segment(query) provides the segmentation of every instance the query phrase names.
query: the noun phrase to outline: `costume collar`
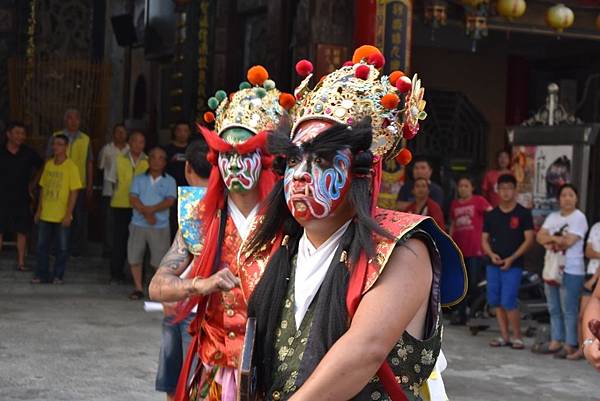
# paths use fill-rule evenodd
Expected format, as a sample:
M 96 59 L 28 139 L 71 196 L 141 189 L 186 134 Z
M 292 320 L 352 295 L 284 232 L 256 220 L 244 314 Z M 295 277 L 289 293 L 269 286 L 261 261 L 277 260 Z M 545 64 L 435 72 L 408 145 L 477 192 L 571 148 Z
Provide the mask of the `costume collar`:
M 259 209 L 258 203 L 246 217 L 240 210 L 230 197 L 227 198 L 228 206 L 228 211 L 235 225 L 239 235 L 242 240 L 245 240 L 248 234 L 251 222 L 253 221 Z
M 341 238 L 350 224 L 351 220 L 349 220 L 338 229 L 330 238 L 317 248 L 311 243 L 307 236 L 305 231 L 299 242 L 294 281 L 294 309 L 296 329 L 298 330 L 309 307 L 324 279 L 338 247 L 340 242 Z

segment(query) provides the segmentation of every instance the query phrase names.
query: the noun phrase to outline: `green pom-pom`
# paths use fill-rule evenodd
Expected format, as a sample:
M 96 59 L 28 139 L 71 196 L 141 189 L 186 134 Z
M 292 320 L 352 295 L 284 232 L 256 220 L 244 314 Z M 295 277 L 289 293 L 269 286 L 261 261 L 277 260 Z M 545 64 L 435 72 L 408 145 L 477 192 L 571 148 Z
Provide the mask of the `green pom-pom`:
M 245 81 L 240 83 L 239 88 L 241 90 L 247 89 L 251 87 L 250 83 L 249 83 Z
M 227 97 L 227 93 L 223 90 L 218 90 L 215 94 L 216 99 L 220 102 L 219 103 L 226 99 Z
M 262 98 L 267 94 L 265 89 L 264 88 L 256 87 L 258 88 L 254 88 L 254 92 L 257 97 Z
M 214 110 L 219 106 L 219 102 L 217 98 L 215 97 L 210 97 L 207 103 L 209 108 L 213 110 Z
M 272 80 L 268 79 L 264 81 L 263 85 L 264 89 L 269 90 L 271 90 L 275 88 L 276 86 L 275 82 Z

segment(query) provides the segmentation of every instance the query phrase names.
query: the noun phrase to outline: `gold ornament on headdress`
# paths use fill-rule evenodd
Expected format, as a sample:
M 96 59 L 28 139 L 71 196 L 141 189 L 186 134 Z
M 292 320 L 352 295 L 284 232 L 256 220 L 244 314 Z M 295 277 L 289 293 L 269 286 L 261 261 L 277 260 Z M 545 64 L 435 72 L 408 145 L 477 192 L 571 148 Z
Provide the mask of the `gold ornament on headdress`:
M 286 113 L 285 108 L 280 105 L 281 92 L 277 89 L 275 83 L 268 78 L 268 72 L 261 66 L 254 66 L 248 72 L 248 82 L 242 82 L 238 91 L 228 96 L 221 90 L 208 100 L 208 105 L 216 112 L 207 119 L 205 115 L 205 121 L 209 123 L 214 119 L 216 132 L 219 136 L 228 128 L 243 128 L 255 134 L 265 130 L 271 130 L 276 128 L 282 116 Z
M 415 136 L 419 128 L 419 121 L 426 118 L 424 95 L 424 90 L 421 86 L 421 82 L 415 74 L 411 81 L 406 77 L 402 77 L 403 82 L 395 86 L 387 75 L 381 75 L 377 67 L 381 68 L 383 62 L 371 63 L 366 59 L 362 59 L 353 65 L 346 65 L 327 75 L 311 91 L 307 86 L 312 75 L 308 75 L 296 89 L 295 94 L 299 100 L 294 113 L 294 122 L 291 134 L 293 140 L 300 123 L 309 120 L 320 119 L 350 125 L 370 116 L 373 132 L 373 143 L 371 149 L 374 154 L 388 160 L 394 158 L 402 148 L 403 139 L 410 139 Z

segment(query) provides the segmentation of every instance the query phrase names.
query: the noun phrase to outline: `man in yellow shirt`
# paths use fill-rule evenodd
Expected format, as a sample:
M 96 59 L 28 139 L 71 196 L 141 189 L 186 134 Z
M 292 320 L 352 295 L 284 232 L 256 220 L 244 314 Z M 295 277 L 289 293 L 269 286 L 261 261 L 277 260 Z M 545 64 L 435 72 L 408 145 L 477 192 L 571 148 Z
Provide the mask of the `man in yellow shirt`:
M 80 112 L 76 109 L 67 109 L 64 114 L 64 129 L 53 133 L 53 136 L 60 135 L 65 135 L 68 139 L 67 156 L 77 167 L 82 184 L 86 192 L 79 195 L 75 206 L 73 223 L 71 229 L 73 234 L 70 249 L 74 256 L 78 256 L 84 249 L 87 239 L 87 204 L 91 203 L 93 192 L 93 153 L 89 136 L 80 130 L 81 119 Z M 50 138 L 48 149 L 48 156 L 52 157 L 52 138 Z
M 32 283 L 52 282 L 56 284 L 62 284 L 69 253 L 69 234 L 71 225 L 73 221 L 73 212 L 79 190 L 83 187 L 76 164 L 67 157 L 67 148 L 70 140 L 64 135 L 55 135 L 52 140 L 52 149 L 54 157 L 46 162 L 40 181 L 41 194 L 35 219 L 39 226 L 37 254 L 38 261 L 36 271 Z M 57 244 L 56 257 L 53 273 L 49 275 L 49 250 L 56 237 Z
M 132 208 L 129 195 L 131 184 L 134 177 L 147 171 L 148 167 L 148 158 L 143 151 L 145 146 L 145 136 L 139 131 L 133 131 L 129 138 L 129 151 L 123 155 L 117 157 L 110 170 L 106 172 L 106 180 L 113 185 L 113 193 L 110 206 L 114 221 L 112 235 L 113 233 L 113 246 L 110 267 L 110 283 L 122 283 L 124 280 L 124 269 L 127 253 L 127 244 L 129 236 L 129 226 L 132 216 Z

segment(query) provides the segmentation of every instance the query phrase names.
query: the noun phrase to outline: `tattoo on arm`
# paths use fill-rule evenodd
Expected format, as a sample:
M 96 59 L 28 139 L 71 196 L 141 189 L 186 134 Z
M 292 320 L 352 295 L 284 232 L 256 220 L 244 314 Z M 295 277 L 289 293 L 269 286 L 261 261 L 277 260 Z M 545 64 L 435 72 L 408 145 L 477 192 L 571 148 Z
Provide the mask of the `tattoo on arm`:
M 181 233 L 179 230 L 172 245 L 162 260 L 160 266 L 153 278 L 150 285 L 150 295 L 152 299 L 163 302 L 170 302 L 182 300 L 188 297 L 192 294 L 192 290 L 191 279 L 183 279 L 178 277 L 184 272 L 191 260 L 191 256 L 187 249 Z

